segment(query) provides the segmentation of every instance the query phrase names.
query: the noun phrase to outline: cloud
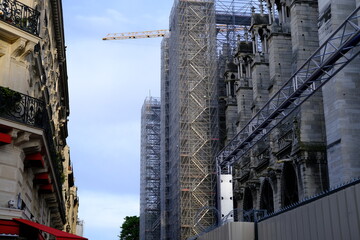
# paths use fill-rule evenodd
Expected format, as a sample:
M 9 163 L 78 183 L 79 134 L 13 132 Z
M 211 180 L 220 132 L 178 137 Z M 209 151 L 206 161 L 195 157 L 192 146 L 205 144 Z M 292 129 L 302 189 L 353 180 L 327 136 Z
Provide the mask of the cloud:
M 117 26 L 121 24 L 127 24 L 131 23 L 130 19 L 120 12 L 114 9 L 106 9 L 104 14 L 98 15 L 76 15 L 75 19 L 84 25 L 91 27 L 102 27 L 100 28 Z
M 87 16 L 80 15 L 76 16 L 76 19 L 81 22 L 86 23 L 88 26 L 89 24 L 95 27 L 96 26 L 102 26 L 106 25 L 107 26 L 111 24 L 111 19 L 107 17 L 97 16 Z
M 107 9 L 106 11 L 107 15 L 111 18 L 110 19 L 114 20 L 119 23 L 129 23 L 130 21 L 130 19 L 125 16 L 125 15 L 118 11 L 114 9 Z
M 80 41 L 73 40 L 68 42 L 68 70 L 70 99 L 69 136 L 67 141 L 71 149 L 71 158 L 74 165 L 76 182 L 79 188 L 85 190 L 119 191 L 123 189 L 132 195 L 139 191 L 140 129 L 141 106 L 151 90 L 152 96 L 159 97 L 160 93 L 160 39 L 140 39 L 125 41 L 111 41 L 105 42 L 100 39 L 85 39 Z M 97 181 L 91 181 L 97 177 Z
M 87 122 L 87 117 L 77 119 L 77 122 L 83 122 L 83 125 L 76 125 L 70 124 L 70 130 L 77 135 L 71 139 L 72 148 L 74 146 L 74 153 L 79 152 L 92 154 L 91 158 L 87 159 L 84 163 L 88 163 L 97 164 L 99 160 L 96 156 L 100 156 L 116 163 L 114 164 L 120 164 L 123 162 L 127 162 L 129 158 L 133 159 L 133 158 L 137 159 L 140 151 L 140 121 L 120 121 L 117 123 L 112 123 L 105 117 L 102 119 L 98 118 L 99 124 L 92 122 Z M 102 143 L 105 138 L 107 143 L 100 148 L 98 143 Z M 108 117 L 111 114 L 107 114 Z M 120 156 L 122 156 L 122 160 Z
M 117 239 L 116 236 L 120 234 L 120 228 L 126 216 L 139 216 L 139 195 L 130 195 L 112 194 L 107 192 L 79 191 L 80 201 L 80 219 L 85 219 L 84 232 L 84 237 L 101 233 L 102 237 L 101 240 L 109 239 Z M 113 236 L 110 238 L 104 238 L 104 235 Z
M 112 240 L 117 239 L 125 216 L 139 215 L 140 165 L 140 117 L 141 107 L 146 96 L 150 95 L 160 97 L 160 46 L 161 38 L 128 40 L 124 41 L 101 41 L 108 33 L 153 30 L 167 28 L 168 22 L 167 14 L 172 2 L 167 0 L 160 0 L 155 2 L 139 0 L 133 1 L 110 1 L 100 6 L 96 0 L 78 1 L 64 0 L 64 4 L 68 7 L 64 10 L 66 35 L 70 104 L 71 108 L 69 120 L 69 135 L 67 142 L 71 149 L 71 159 L 74 165 L 74 173 L 80 201 L 79 218 L 85 221 L 84 236 L 92 240 Z
M 124 120 L 133 121 L 139 120 L 141 107 L 145 97 L 149 95 L 149 91 L 153 96 L 160 97 L 160 39 L 147 39 L 143 40 L 139 39 L 126 41 L 103 41 L 99 40 L 76 41 L 70 42 L 68 46 L 69 52 L 68 56 L 69 84 L 71 103 L 71 117 L 77 118 L 78 114 L 89 119 L 100 118 L 107 118 L 112 121 L 123 122 Z M 140 45 L 143 42 L 152 45 Z M 100 121 L 94 121 L 97 125 Z
M 81 125 L 70 125 L 69 129 L 74 135 L 70 138 L 68 142 L 71 148 L 71 154 L 75 171 L 76 183 L 81 189 L 95 191 L 107 191 L 112 192 L 113 190 L 120 191 L 124 189 L 131 194 L 135 194 L 139 192 L 140 144 L 140 122 L 120 122 L 116 124 L 112 123 L 105 123 L 106 120 L 98 120 L 101 124 L 88 123 L 87 119 L 76 121 L 84 123 Z M 101 144 L 106 141 L 107 144 Z

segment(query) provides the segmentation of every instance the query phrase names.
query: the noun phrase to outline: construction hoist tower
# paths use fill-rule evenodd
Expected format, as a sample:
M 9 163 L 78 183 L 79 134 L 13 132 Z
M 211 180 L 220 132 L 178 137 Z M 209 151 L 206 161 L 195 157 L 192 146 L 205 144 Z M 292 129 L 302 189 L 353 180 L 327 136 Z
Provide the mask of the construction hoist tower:
M 140 238 L 144 240 L 156 240 L 160 239 L 160 110 L 160 98 L 147 97 L 144 102 L 141 113 L 141 161 L 140 197 Z
M 205 210 L 199 213 L 200 209 L 215 205 L 215 167 L 213 159 L 214 154 L 213 143 L 216 139 L 212 130 L 212 123 L 214 115 L 214 94 L 216 66 L 215 17 L 215 8 L 213 0 L 176 0 L 173 7 L 170 18 L 170 34 L 168 38 L 169 71 L 167 80 L 169 96 L 168 102 L 169 106 L 167 114 L 169 119 L 168 132 L 169 139 L 168 152 L 168 160 L 169 168 L 167 173 L 168 179 L 167 184 L 168 194 L 166 239 L 186 239 L 201 232 L 201 226 L 212 226 L 216 221 L 216 217 L 212 211 Z M 198 225 L 196 225 L 194 218 L 198 215 Z

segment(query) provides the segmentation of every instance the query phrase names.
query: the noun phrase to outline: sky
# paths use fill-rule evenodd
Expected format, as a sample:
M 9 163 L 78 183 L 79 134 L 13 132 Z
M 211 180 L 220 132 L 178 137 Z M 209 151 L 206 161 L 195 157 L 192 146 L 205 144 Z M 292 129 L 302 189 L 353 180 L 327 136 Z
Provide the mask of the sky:
M 79 218 L 84 221 L 84 236 L 91 240 L 117 240 L 121 230 L 120 228 L 125 216 L 139 215 L 140 163 L 140 134 L 141 108 L 146 96 L 160 97 L 160 50 L 161 38 L 105 41 L 101 39 L 110 33 L 132 32 L 163 29 L 168 29 L 169 17 L 173 0 L 109 0 L 105 1 L 91 0 L 63 0 L 63 8 L 70 104 L 70 113 L 68 126 L 69 132 L 68 142 L 80 203 Z

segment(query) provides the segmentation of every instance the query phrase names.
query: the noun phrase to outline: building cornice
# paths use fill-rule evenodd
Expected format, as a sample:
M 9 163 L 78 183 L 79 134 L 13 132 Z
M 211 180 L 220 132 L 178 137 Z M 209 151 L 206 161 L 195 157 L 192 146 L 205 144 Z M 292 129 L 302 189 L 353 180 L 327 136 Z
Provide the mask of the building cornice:
M 68 116 L 70 111 L 69 104 L 68 81 L 66 59 L 65 41 L 64 28 L 63 16 L 62 5 L 62 0 L 50 0 L 52 9 L 52 13 L 54 28 L 56 44 L 58 52 L 58 59 L 60 68 L 61 94 L 62 100 L 62 104 L 66 109 L 66 116 Z

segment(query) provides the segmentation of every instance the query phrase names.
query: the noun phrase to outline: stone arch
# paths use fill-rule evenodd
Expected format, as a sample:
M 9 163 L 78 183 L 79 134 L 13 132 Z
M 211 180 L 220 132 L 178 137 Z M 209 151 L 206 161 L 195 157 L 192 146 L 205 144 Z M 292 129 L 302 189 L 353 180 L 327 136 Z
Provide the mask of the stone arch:
M 268 214 L 274 212 L 274 194 L 273 189 L 269 180 L 267 179 L 266 178 L 262 185 L 260 197 L 260 209 L 264 210 L 268 210 L 267 211 Z
M 244 192 L 243 209 L 244 211 L 248 211 L 254 208 L 253 203 L 253 198 L 252 194 L 251 189 L 247 187 Z
M 282 187 L 282 206 L 285 207 L 290 205 L 299 201 L 298 184 L 298 182 L 297 177 L 295 169 L 291 163 L 285 163 L 283 167 L 281 183 Z

